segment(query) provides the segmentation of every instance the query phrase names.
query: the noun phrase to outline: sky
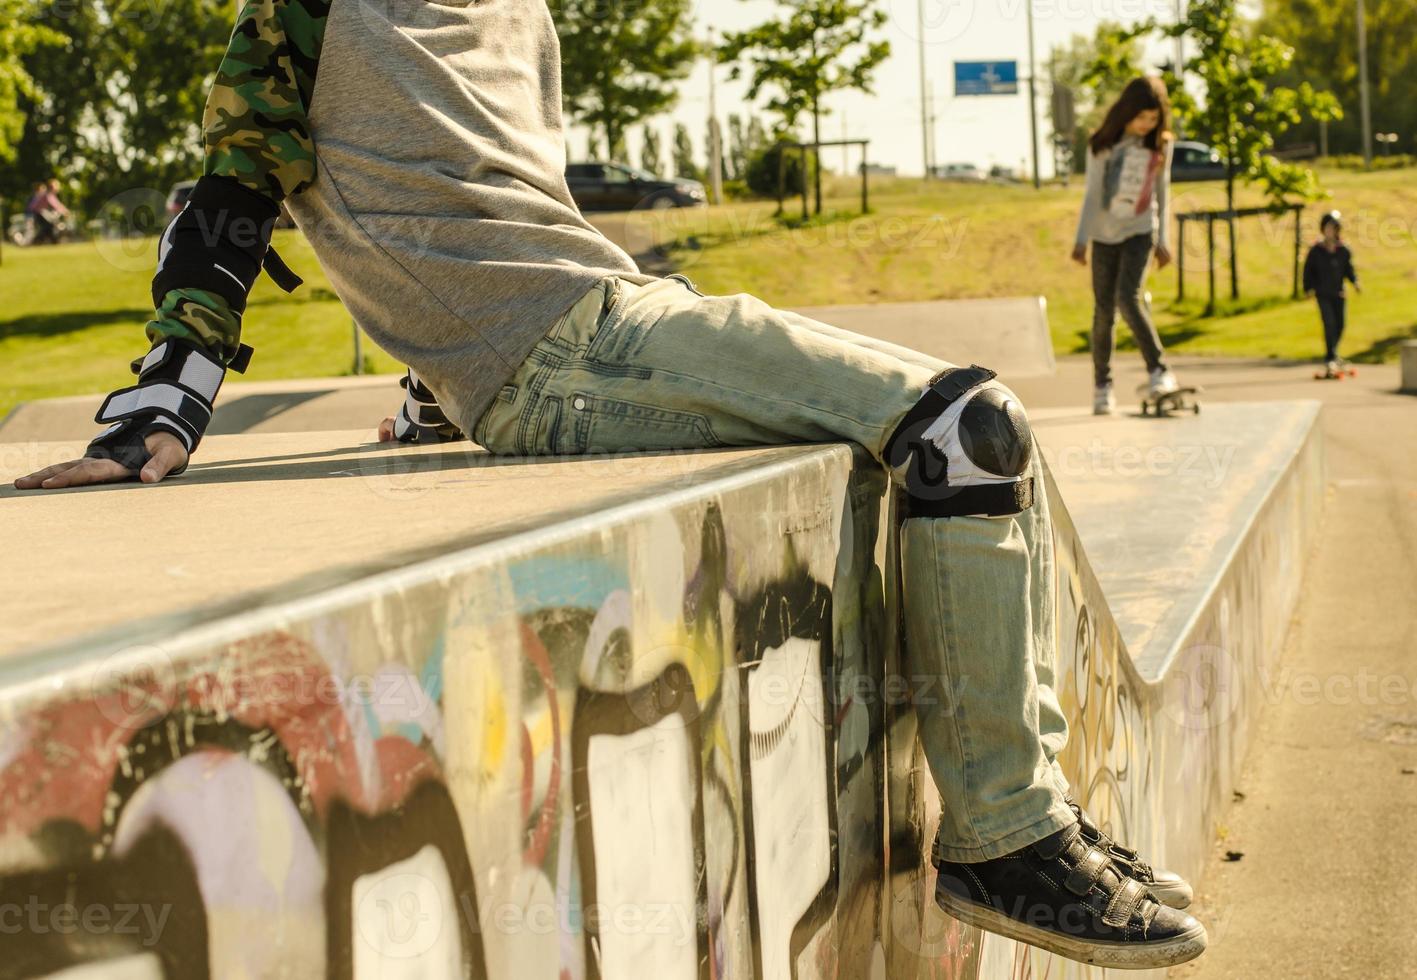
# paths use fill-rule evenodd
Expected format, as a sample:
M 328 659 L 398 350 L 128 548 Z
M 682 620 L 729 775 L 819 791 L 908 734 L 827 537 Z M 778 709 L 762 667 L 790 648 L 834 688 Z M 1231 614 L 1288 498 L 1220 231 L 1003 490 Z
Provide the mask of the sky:
M 829 103 L 834 112 L 823 124 L 823 139 L 869 138 L 871 162 L 896 167 L 901 174 L 923 174 L 924 140 L 921 113 L 918 3 L 924 4 L 926 69 L 935 97 L 935 162 L 971 162 L 983 168 L 998 164 L 1031 174 L 1031 150 L 1025 80 L 1028 72 L 1027 0 L 877 0 L 890 18 L 882 34 L 891 42 L 892 55 L 878 71 L 874 97 L 853 92 L 836 94 Z M 1077 34 L 1091 35 L 1104 19 L 1131 23 L 1150 17 L 1174 20 L 1177 0 L 1033 0 L 1039 77 L 1038 96 L 1040 152 L 1044 177 L 1052 175 L 1048 113 L 1047 60 L 1050 50 Z M 954 61 L 1019 61 L 1020 95 L 954 97 Z M 720 33 L 751 27 L 773 16 L 775 0 L 694 0 L 695 32 L 703 38 L 711 27 Z M 705 60 L 683 86 L 680 103 L 670 116 L 658 120 L 667 147 L 673 123 L 683 122 L 700 148 L 707 128 L 710 68 Z M 729 81 L 727 65 L 717 67 L 719 118 L 745 109 L 746 85 Z M 585 152 L 585 133 L 573 127 L 569 144 L 573 158 Z M 1167 60 L 1169 49 L 1157 46 L 1147 49 L 1148 66 Z M 826 166 L 840 170 L 844 160 L 839 149 L 824 151 Z M 631 163 L 639 164 L 639 129 L 630 140 Z

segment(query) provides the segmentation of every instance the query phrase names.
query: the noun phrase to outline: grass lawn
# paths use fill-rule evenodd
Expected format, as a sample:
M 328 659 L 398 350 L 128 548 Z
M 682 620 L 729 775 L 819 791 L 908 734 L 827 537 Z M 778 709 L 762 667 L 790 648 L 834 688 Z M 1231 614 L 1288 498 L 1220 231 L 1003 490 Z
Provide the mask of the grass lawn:
M 745 204 L 694 212 L 636 215 L 630 218 L 667 242 L 662 251 L 705 292 L 746 290 L 784 306 L 1031 294 L 1047 297 L 1055 350 L 1061 354 L 1085 352 L 1092 313 L 1090 273 L 1069 261 L 1082 190 L 1076 181 L 1071 188 L 944 184 L 884 180 L 872 195 L 872 215 L 861 217 L 849 182 L 830 201 L 834 216 L 786 230 L 771 221 L 772 205 Z M 1322 354 L 1320 319 L 1312 300 L 1293 301 L 1293 215 L 1240 221 L 1240 301 L 1228 300 L 1228 248 L 1223 224 L 1217 228 L 1217 293 L 1223 300 L 1216 316 L 1205 317 L 1206 274 L 1203 226 L 1188 225 L 1186 248 L 1187 301 L 1177 302 L 1176 266 L 1150 276 L 1154 312 L 1166 344 L 1180 353 L 1311 359 Z M 1304 252 L 1316 237 L 1318 217 L 1329 208 L 1341 209 L 1365 293 L 1352 299 L 1343 353 L 1355 362 L 1396 359 L 1400 340 L 1417 338 L 1417 184 L 1410 170 L 1372 174 L 1331 171 L 1322 176 L 1333 198 L 1311 207 L 1304 216 Z M 1177 185 L 1174 207 L 1188 211 L 1223 207 L 1223 186 L 1206 183 Z M 1263 203 L 1258 195 L 1245 195 L 1240 206 Z M 1119 323 L 1119 338 L 1131 345 L 1127 329 Z M 788 212 L 800 216 L 800 202 L 791 202 Z
M 783 306 L 1042 293 L 1048 300 L 1055 347 L 1062 354 L 1084 351 L 1091 306 L 1088 272 L 1067 261 L 1081 189 L 944 184 L 882 179 L 873 186 L 873 214 L 853 217 L 852 182 L 840 181 L 825 219 L 787 230 L 771 219 L 772 206 L 757 203 L 596 219 L 636 253 L 654 247 L 707 292 L 750 291 Z M 125 365 L 147 347 L 141 331 L 150 314 L 149 284 L 155 263 L 155 239 L 30 249 L 5 248 L 0 273 L 0 416 L 20 401 L 56 395 L 97 392 L 132 382 Z M 1318 316 L 1311 303 L 1290 301 L 1293 224 L 1252 218 L 1241 224 L 1241 301 L 1203 319 L 1204 259 L 1198 234 L 1187 243 L 1188 301 L 1177 304 L 1174 267 L 1151 277 L 1154 305 L 1165 342 L 1177 352 L 1298 358 L 1320 354 Z M 1366 292 L 1351 302 L 1345 354 L 1358 361 L 1393 359 L 1400 340 L 1417 337 L 1417 186 L 1410 171 L 1363 174 L 1335 171 L 1323 175 L 1334 198 L 1306 215 L 1306 247 L 1322 209 L 1341 208 Z M 246 316 L 245 339 L 258 350 L 247 380 L 340 375 L 352 368 L 351 321 L 324 279 L 312 251 L 297 231 L 278 232 L 276 246 L 308 285 L 289 297 L 264 278 L 257 286 Z M 1176 207 L 1189 210 L 1222 204 L 1218 185 L 1179 186 Z M 396 371 L 393 360 L 366 343 L 372 370 Z

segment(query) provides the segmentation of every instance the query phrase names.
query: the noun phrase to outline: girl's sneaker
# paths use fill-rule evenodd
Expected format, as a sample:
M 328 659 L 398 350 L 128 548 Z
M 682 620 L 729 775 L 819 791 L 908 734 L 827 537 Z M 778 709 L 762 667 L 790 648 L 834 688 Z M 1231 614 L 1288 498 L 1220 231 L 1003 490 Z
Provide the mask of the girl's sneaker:
M 1095 387 L 1093 409 L 1094 415 L 1104 415 L 1111 414 L 1115 407 L 1115 400 L 1112 384 Z
M 1175 391 L 1179 388 L 1179 384 L 1173 373 L 1168 369 L 1158 368 L 1150 373 L 1149 380 L 1149 393 L 1153 398 L 1161 395 L 1168 394 Z

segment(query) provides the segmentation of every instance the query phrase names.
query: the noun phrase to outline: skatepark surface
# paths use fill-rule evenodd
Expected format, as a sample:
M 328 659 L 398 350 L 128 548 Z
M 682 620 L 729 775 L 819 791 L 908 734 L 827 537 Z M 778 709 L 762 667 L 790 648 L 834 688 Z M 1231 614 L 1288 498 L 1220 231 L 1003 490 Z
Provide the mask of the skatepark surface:
M 1417 444 L 1417 400 L 1396 395 L 1396 367 L 1364 367 L 1352 382 L 1316 385 L 1309 366 L 1181 360 L 1182 379 L 1205 384 L 1205 409 L 1199 417 L 1094 419 L 1078 409 L 1090 392 L 1087 363 L 1064 358 L 1053 377 L 1005 377 L 1029 406 L 1045 457 L 1138 675 L 1159 681 L 1244 540 L 1274 567 L 1309 571 L 1281 668 L 1318 681 L 1318 699 L 1299 696 L 1290 675 L 1265 666 L 1254 680 L 1257 746 L 1244 772 L 1192 774 L 1193 790 L 1213 778 L 1244 793 L 1225 818 L 1200 891 L 1201 916 L 1212 930 L 1212 950 L 1177 976 L 1403 976 L 1417 952 L 1401 911 L 1417 896 L 1405 862 L 1392 859 L 1391 843 L 1417 834 L 1414 720 L 1413 682 L 1392 702 L 1357 696 L 1361 673 L 1416 682 L 1410 660 L 1417 624 L 1410 584 L 1417 575 L 1417 475 L 1410 447 Z M 336 386 L 314 381 L 304 393 L 276 384 L 242 416 L 240 435 L 213 436 L 187 476 L 156 488 L 131 485 L 39 495 L 0 490 L 10 547 L 43 560 L 7 572 L 0 593 L 0 657 L 22 658 L 42 677 L 45 663 L 24 655 L 63 645 L 65 658 L 81 658 L 94 631 L 108 634 L 92 648 L 176 631 L 373 576 L 560 522 L 588 528 L 610 511 L 761 478 L 766 471 L 843 467 L 850 454 L 842 447 L 802 447 L 582 460 L 495 462 L 464 447 L 396 448 L 373 446 L 369 429 L 389 397 L 391 379 L 354 379 Z M 1265 532 L 1247 537 L 1296 455 L 1321 437 L 1328 468 L 1327 518 L 1300 508 L 1320 541 L 1314 559 Z M 0 447 L 2 479 L 74 454 L 92 425 L 56 444 L 28 436 Z M 1289 587 L 1248 575 L 1242 597 Z M 318 421 L 326 431 L 277 432 L 269 426 Z M 1347 679 L 1355 694 L 1337 698 L 1324 684 Z M 1006 966 L 987 942 L 982 963 Z M 1125 369 L 1118 383 L 1126 391 L 1136 370 Z M 1248 614 L 1232 596 L 1229 617 Z

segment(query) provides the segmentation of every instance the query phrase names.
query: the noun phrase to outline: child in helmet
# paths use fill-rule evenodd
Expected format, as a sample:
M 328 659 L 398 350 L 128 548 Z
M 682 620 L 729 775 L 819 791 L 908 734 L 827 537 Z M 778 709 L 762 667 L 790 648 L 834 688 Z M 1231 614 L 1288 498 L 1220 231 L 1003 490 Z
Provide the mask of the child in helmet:
M 1320 227 L 1323 237 L 1310 248 L 1305 264 L 1303 278 L 1305 293 L 1315 297 L 1322 319 L 1325 342 L 1325 377 L 1339 377 L 1344 365 L 1337 354 L 1346 323 L 1346 283 L 1351 282 L 1355 290 L 1361 293 L 1351 251 L 1342 239 L 1342 217 L 1339 211 L 1330 211 L 1322 217 Z

